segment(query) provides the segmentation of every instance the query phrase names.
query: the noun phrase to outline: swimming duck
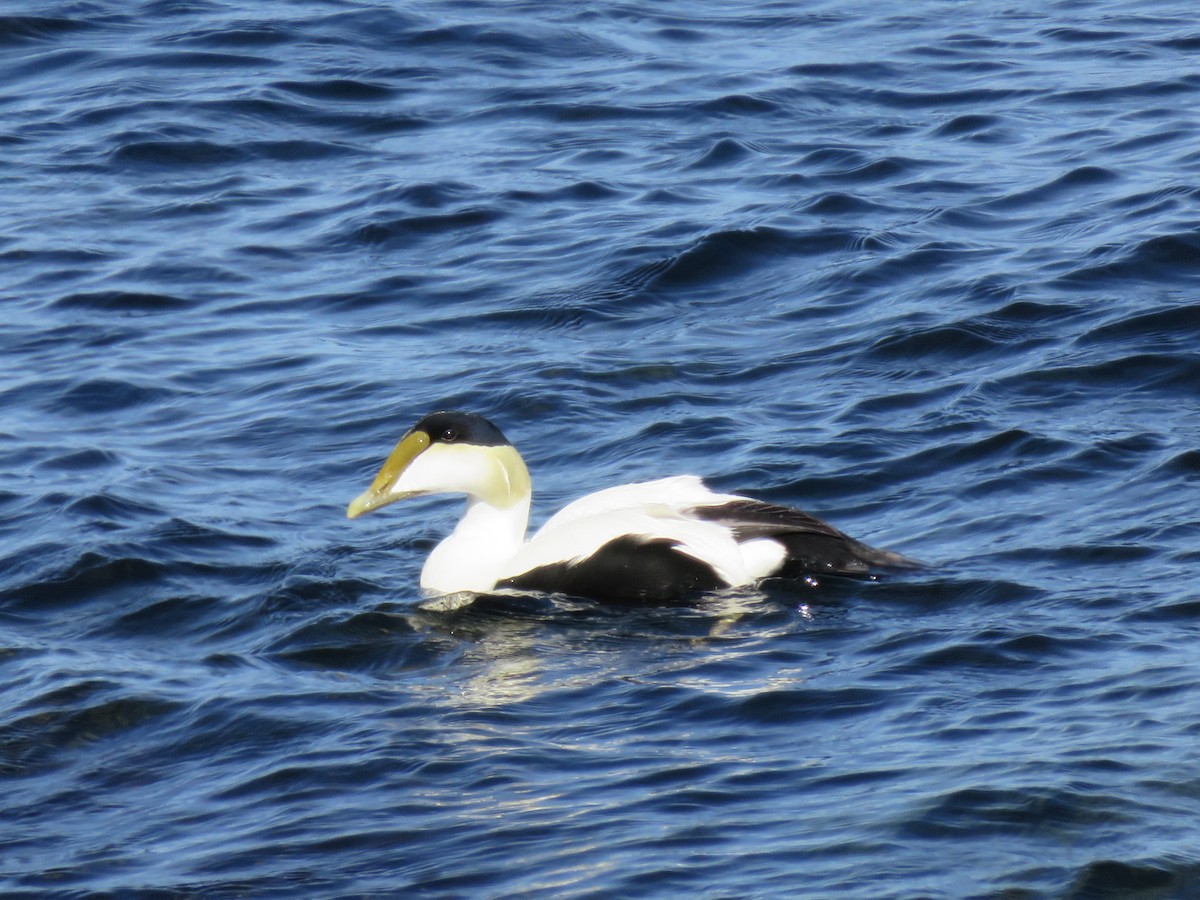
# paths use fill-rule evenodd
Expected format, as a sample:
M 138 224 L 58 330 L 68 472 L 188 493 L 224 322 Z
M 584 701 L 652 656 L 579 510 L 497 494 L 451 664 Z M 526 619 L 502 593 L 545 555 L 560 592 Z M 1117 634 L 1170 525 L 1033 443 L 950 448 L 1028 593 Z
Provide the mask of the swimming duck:
M 867 576 L 881 567 L 909 567 L 917 564 L 893 552 L 873 548 L 800 510 L 710 490 L 699 477 L 687 475 L 618 486 L 592 493 L 567 505 L 526 540 L 532 481 L 522 457 L 494 424 L 477 414 L 444 411 L 427 415 L 402 437 L 367 490 L 350 503 L 346 513 L 351 519 L 404 498 L 439 493 L 466 494 L 466 507 L 456 528 L 430 554 L 421 573 L 420 585 L 432 593 L 487 592 L 504 589 L 558 593 L 599 600 L 652 603 L 673 601 L 703 592 L 754 584 L 768 578 L 822 575 Z

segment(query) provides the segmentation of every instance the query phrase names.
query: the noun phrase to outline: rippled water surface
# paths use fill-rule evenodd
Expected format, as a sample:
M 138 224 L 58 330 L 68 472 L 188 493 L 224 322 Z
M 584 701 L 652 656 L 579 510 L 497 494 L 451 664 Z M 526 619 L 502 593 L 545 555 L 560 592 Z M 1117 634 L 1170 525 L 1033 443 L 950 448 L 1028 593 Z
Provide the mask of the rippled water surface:
M 1194 585 L 1200 533 L 1200 20 L 1188 2 L 443 3 L 53 0 L 0 5 L 0 347 L 0 888 L 6 895 L 962 897 L 1200 897 L 1200 598 Z M 880 581 L 782 584 L 665 609 L 614 608 L 557 597 L 481 598 L 457 609 L 427 601 L 415 587 L 424 556 L 457 515 L 456 501 L 416 500 L 350 523 L 343 512 L 408 425 L 439 406 L 489 415 L 524 452 L 535 478 L 535 521 L 586 489 L 681 472 L 820 515 L 862 539 L 932 562 L 933 568 Z

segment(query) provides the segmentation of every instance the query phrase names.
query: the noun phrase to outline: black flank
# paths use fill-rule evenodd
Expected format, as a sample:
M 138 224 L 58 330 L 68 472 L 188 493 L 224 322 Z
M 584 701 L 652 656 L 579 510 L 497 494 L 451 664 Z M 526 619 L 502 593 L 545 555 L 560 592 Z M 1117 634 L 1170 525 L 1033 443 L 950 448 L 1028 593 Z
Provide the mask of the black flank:
M 603 601 L 642 604 L 657 604 L 675 602 L 700 593 L 729 587 L 710 566 L 680 551 L 676 543 L 666 539 L 649 539 L 624 536 L 606 543 L 590 556 L 576 564 L 558 563 L 537 568 L 499 583 L 496 587 L 564 594 Z

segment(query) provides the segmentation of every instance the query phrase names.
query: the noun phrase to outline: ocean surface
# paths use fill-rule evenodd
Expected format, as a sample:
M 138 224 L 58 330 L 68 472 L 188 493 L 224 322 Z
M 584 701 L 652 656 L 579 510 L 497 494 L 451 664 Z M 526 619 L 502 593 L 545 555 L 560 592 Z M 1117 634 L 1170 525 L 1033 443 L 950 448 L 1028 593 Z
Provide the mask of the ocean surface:
M 50 0 L 0 3 L 0 893 L 7 897 L 358 897 L 1197 898 L 1200 892 L 1200 20 L 1195 2 L 1046 2 L 473 2 Z M 524 453 L 535 478 L 534 524 L 586 490 L 677 473 L 812 512 L 865 541 L 927 561 L 930 568 L 869 581 L 772 584 L 665 608 L 614 607 L 555 596 L 482 597 L 456 606 L 421 596 L 419 568 L 460 512 L 455 498 L 414 500 L 351 522 L 344 513 L 406 428 L 434 408 L 463 408 L 491 417 Z

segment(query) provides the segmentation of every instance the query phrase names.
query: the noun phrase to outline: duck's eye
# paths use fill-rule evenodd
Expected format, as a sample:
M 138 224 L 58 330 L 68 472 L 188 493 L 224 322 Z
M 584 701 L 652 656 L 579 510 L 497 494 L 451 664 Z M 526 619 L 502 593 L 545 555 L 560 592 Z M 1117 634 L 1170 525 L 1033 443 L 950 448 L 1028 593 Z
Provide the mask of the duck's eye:
M 453 443 L 459 439 L 459 434 L 456 428 L 449 427 L 444 429 L 440 436 L 440 440 L 447 443 Z

